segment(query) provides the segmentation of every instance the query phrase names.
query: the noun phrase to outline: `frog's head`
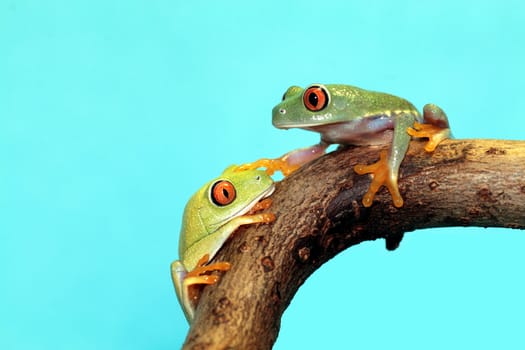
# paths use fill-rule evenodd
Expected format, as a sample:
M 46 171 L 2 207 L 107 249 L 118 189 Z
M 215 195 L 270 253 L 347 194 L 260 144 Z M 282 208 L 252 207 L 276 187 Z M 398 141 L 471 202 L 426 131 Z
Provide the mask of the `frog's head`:
M 284 129 L 296 127 L 301 128 L 306 128 L 346 121 L 358 114 L 356 110 L 360 107 L 354 104 L 354 97 L 359 89 L 350 86 L 342 85 L 331 85 L 313 84 L 305 88 L 294 86 L 290 87 L 283 96 L 283 100 L 272 109 L 272 122 L 275 127 Z
M 246 214 L 257 202 L 271 194 L 274 189 L 274 183 L 272 179 L 264 170 L 256 169 L 237 171 L 238 166 L 232 165 L 225 170 L 220 176 L 207 184 L 202 200 L 207 204 L 199 209 L 199 213 L 206 227 L 207 232 L 211 233 L 235 217 Z
M 187 249 L 200 242 L 206 237 L 212 235 L 233 218 L 246 214 L 258 201 L 271 195 L 274 189 L 274 184 L 272 179 L 265 171 L 256 169 L 241 171 L 236 171 L 237 166 L 230 166 L 217 178 L 207 183 L 192 196 L 185 207 L 179 245 L 179 254 L 184 260 Z M 214 245 L 215 249 L 209 248 L 210 256 L 223 242 L 219 241 Z

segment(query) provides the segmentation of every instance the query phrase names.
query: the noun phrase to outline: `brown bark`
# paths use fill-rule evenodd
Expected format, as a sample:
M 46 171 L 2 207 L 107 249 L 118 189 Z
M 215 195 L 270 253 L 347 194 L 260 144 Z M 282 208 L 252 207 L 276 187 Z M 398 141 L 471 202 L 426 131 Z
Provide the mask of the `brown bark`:
M 371 208 L 364 208 L 360 200 L 370 184 L 370 177 L 354 174 L 353 165 L 360 163 L 372 163 L 378 159 L 379 149 L 371 147 L 346 148 L 335 151 L 307 165 L 277 184 L 270 210 L 278 217 L 273 224 L 240 228 L 224 246 L 214 260 L 231 262 L 233 268 L 224 274 L 218 284 L 204 289 L 184 346 L 185 349 L 270 349 L 277 338 L 282 314 L 300 285 L 320 266 L 342 250 L 364 241 L 387 238 L 387 247 L 395 248 L 404 233 L 421 228 L 456 226 L 467 226 L 525 228 L 525 165 L 525 141 L 473 140 L 446 140 L 431 155 L 423 150 L 424 142 L 412 142 L 400 170 L 399 187 L 405 201 L 403 208 L 393 208 L 391 197 L 384 187 L 380 190 Z

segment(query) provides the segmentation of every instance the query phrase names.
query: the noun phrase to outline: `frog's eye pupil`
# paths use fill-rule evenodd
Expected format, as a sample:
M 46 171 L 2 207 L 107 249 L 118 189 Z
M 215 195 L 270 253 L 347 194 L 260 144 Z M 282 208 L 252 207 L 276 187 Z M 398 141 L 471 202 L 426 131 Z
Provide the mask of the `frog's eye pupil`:
M 211 189 L 211 198 L 213 203 L 219 206 L 224 206 L 229 204 L 233 202 L 236 197 L 236 193 L 235 188 L 231 182 L 224 180 L 220 180 L 213 185 Z
M 319 99 L 318 95 L 314 94 L 315 93 L 310 93 L 308 96 L 308 100 L 311 105 L 315 107 L 317 107 L 318 103 L 319 103 Z
M 320 86 L 312 86 L 307 88 L 303 96 L 303 102 L 306 108 L 311 111 L 319 111 L 325 108 L 329 100 L 329 96 L 327 92 L 324 87 Z

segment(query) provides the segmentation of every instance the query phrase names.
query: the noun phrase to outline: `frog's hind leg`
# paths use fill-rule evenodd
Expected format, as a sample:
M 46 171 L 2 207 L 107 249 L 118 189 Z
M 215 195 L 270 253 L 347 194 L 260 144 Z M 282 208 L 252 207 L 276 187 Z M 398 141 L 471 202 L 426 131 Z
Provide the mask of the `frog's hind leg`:
M 412 114 L 405 113 L 396 116 L 395 121 L 394 133 L 390 153 L 387 157 L 387 150 L 380 151 L 380 160 L 374 164 L 368 165 L 359 164 L 354 167 L 354 171 L 361 175 L 369 173 L 372 174 L 372 182 L 367 192 L 364 196 L 362 202 L 365 207 L 370 207 L 377 192 L 381 186 L 385 185 L 391 194 L 394 206 L 399 208 L 403 206 L 403 199 L 399 191 L 398 184 L 398 176 L 400 165 L 406 153 L 410 141 L 410 137 L 406 131 L 408 127 L 414 123 L 414 118 Z
M 354 171 L 359 175 L 372 174 L 372 181 L 367 192 L 363 197 L 362 202 L 365 207 L 370 207 L 378 190 L 384 185 L 386 186 L 391 194 L 395 206 L 400 208 L 403 204 L 403 200 L 399 192 L 397 181 L 397 174 L 392 176 L 389 165 L 387 155 L 387 150 L 380 151 L 380 160 L 370 165 L 359 164 L 354 167 Z
M 197 303 L 199 297 L 196 293 L 192 293 L 192 289 L 190 287 L 197 285 L 209 285 L 214 284 L 218 282 L 220 278 L 218 275 L 213 275 L 209 273 L 216 271 L 220 271 L 224 272 L 229 270 L 231 268 L 231 264 L 227 262 L 219 262 L 207 265 L 209 261 L 209 255 L 205 254 L 199 261 L 196 267 L 192 270 L 187 273 L 183 281 L 183 285 L 184 289 L 188 294 L 187 298 L 192 304 L 192 306 Z
M 413 127 L 406 128 L 409 135 L 420 138 L 427 138 L 429 139 L 424 149 L 428 152 L 433 152 L 440 142 L 451 137 L 450 129 L 448 119 L 444 111 L 436 105 L 432 104 L 428 104 L 424 106 L 423 113 L 423 123 L 415 122 Z
M 171 268 L 172 277 L 178 299 L 183 308 L 184 313 L 189 323 L 191 324 L 193 320 L 196 306 L 199 299 L 200 289 L 193 288 L 199 285 L 208 285 L 216 283 L 221 278 L 217 275 L 208 274 L 214 271 L 226 271 L 230 269 L 231 265 L 226 262 L 222 262 L 206 265 L 209 261 L 209 254 L 206 254 L 200 258 L 195 268 L 188 273 L 180 261 L 176 261 L 172 263 Z
M 209 264 L 210 256 L 213 257 L 216 252 L 209 254 L 204 254 L 198 261 L 193 269 L 188 272 L 183 271 L 183 267 L 180 263 L 176 262 L 172 265 L 172 275 L 179 300 L 183 306 L 185 314 L 189 323 L 193 320 L 195 309 L 200 297 L 200 289 L 195 287 L 202 285 L 211 285 L 219 282 L 220 276 L 211 273 L 215 271 L 227 271 L 231 268 L 231 264 L 227 262 L 220 262 Z M 275 215 L 272 213 L 260 213 L 256 214 L 239 216 L 232 219 L 221 228 L 224 233 L 224 240 L 226 240 L 233 231 L 241 225 L 245 225 L 261 223 L 269 223 L 275 221 Z M 251 211 L 267 209 L 271 204 L 271 200 L 264 200 L 257 204 Z M 216 240 L 220 237 L 208 236 L 204 239 L 212 239 Z

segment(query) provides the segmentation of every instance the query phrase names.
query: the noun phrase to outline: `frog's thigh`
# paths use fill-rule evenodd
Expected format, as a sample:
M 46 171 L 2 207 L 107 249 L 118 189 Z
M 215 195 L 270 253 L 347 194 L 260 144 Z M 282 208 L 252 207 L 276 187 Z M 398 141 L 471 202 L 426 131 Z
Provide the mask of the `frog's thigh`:
M 192 321 L 193 317 L 194 311 L 188 296 L 187 286 L 185 282 L 185 278 L 187 273 L 186 269 L 181 261 L 174 261 L 171 265 L 171 271 L 173 283 L 175 287 L 176 294 L 179 302 L 189 323 Z
M 444 111 L 438 106 L 434 104 L 426 104 L 423 109 L 423 123 L 433 125 L 443 129 L 444 128 L 449 128 L 448 118 Z
M 423 124 L 415 123 L 413 128 L 411 127 L 407 128 L 407 132 L 412 136 L 422 138 L 428 138 L 429 140 L 424 148 L 428 152 L 433 152 L 438 145 L 442 141 L 451 137 L 451 134 L 447 116 L 441 108 L 432 104 L 428 104 L 424 106 Z
M 175 289 L 177 296 L 178 297 L 181 304 L 184 302 L 182 302 L 183 288 L 183 281 L 187 273 L 187 271 L 181 261 L 177 260 L 171 264 L 171 273 L 172 279 Z

